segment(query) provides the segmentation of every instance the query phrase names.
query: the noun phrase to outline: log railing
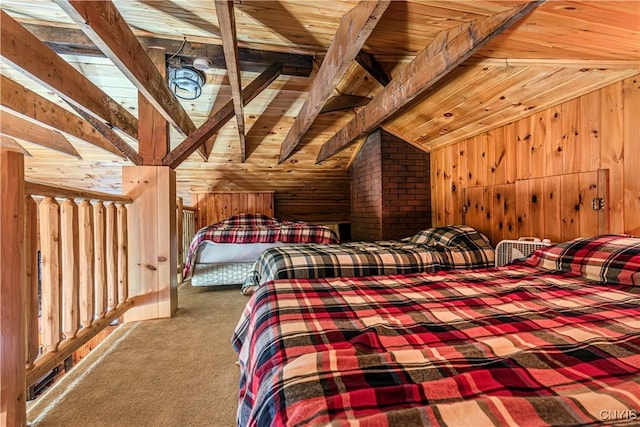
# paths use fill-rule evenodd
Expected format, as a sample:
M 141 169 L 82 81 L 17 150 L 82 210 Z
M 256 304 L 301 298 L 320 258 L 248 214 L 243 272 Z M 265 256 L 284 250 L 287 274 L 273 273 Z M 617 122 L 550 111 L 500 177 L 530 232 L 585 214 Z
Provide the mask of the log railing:
M 129 198 L 117 195 L 85 191 L 25 181 L 25 281 L 27 288 L 25 301 L 26 331 L 26 386 L 30 387 L 130 308 L 133 304 L 128 292 L 127 205 L 133 201 Z M 40 268 L 40 292 L 38 288 L 38 268 Z M 42 256 L 38 267 L 38 249 Z
M 177 234 L 178 254 L 177 258 L 178 262 L 178 283 L 182 283 L 182 272 L 184 265 L 185 259 L 187 255 L 190 243 L 196 231 L 196 209 L 193 207 L 188 207 L 184 206 L 182 198 L 177 198 L 176 206 L 177 210 L 176 214 L 177 218 Z

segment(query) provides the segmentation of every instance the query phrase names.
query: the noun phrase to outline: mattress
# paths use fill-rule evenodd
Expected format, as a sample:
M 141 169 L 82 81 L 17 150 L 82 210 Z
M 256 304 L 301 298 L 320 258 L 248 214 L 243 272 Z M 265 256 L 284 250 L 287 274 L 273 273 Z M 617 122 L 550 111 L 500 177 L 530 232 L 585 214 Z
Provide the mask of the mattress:
M 195 264 L 194 273 L 191 278 L 191 286 L 206 286 L 229 285 L 242 284 L 246 278 L 248 274 L 252 271 L 254 262 L 235 262 L 231 263 L 199 264 Z
M 243 283 L 253 269 L 254 262 L 264 250 L 280 246 L 285 244 L 281 242 L 265 243 L 247 243 L 243 244 L 206 242 L 200 245 L 196 258 L 196 262 L 191 279 L 192 286 L 209 286 L 239 284 Z
M 205 242 L 200 245 L 196 258 L 196 264 L 228 263 L 239 262 L 241 263 L 254 262 L 263 251 L 267 249 L 283 245 L 283 242 L 263 243 L 225 243 Z

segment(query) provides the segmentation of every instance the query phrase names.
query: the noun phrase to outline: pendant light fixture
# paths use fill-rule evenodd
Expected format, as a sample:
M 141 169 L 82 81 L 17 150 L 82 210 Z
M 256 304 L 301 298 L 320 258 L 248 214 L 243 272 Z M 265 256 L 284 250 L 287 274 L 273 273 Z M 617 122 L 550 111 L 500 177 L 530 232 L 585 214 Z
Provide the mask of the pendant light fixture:
M 192 100 L 198 98 L 202 93 L 202 87 L 206 81 L 206 75 L 201 71 L 191 67 L 186 66 L 182 66 L 178 68 L 169 67 L 168 71 L 169 79 L 169 87 L 174 94 L 179 98 L 187 100 Z

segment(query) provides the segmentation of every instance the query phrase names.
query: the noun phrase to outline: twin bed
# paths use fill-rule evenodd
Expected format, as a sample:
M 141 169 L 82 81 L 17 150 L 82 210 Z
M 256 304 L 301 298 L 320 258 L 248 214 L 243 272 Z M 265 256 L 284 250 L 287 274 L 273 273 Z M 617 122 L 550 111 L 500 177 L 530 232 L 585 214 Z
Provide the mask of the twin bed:
M 262 284 L 249 300 L 231 341 L 238 353 L 241 372 L 238 417 L 240 426 L 305 425 L 413 426 L 418 425 L 636 425 L 640 414 L 640 237 L 609 235 L 578 239 L 538 250 L 524 262 L 506 267 L 381 276 L 275 280 Z
M 191 278 L 191 285 L 196 286 L 207 286 L 241 284 L 250 273 L 258 256 L 266 249 L 294 243 L 315 243 L 322 244 L 337 243 L 338 239 L 334 231 L 327 227 L 299 221 L 280 220 L 263 214 L 242 213 L 232 216 L 224 220 L 201 229 L 195 234 L 190 244 L 183 271 L 184 280 Z
M 282 279 L 338 277 L 356 277 L 385 274 L 404 274 L 418 272 L 430 272 L 454 268 L 478 268 L 494 265 L 494 251 L 486 237 L 472 228 L 463 226 L 452 226 L 429 228 L 403 240 L 391 241 L 338 243 L 335 233 L 327 227 L 292 221 L 282 221 L 260 214 L 240 214 L 197 231 L 191 243 L 183 273 L 185 280 L 190 278 L 193 286 L 209 286 L 229 284 L 242 284 L 242 293 L 252 294 L 257 287 L 272 280 Z
M 486 236 L 469 227 L 453 225 L 426 229 L 402 240 L 367 242 L 354 242 L 324 245 L 318 244 L 308 244 L 270 248 L 260 254 L 251 273 L 244 282 L 242 289 L 243 293 L 250 294 L 263 284 L 276 279 L 307 279 L 341 277 L 360 277 L 373 275 L 402 274 L 425 272 L 462 268 L 480 268 L 494 265 L 495 253 Z

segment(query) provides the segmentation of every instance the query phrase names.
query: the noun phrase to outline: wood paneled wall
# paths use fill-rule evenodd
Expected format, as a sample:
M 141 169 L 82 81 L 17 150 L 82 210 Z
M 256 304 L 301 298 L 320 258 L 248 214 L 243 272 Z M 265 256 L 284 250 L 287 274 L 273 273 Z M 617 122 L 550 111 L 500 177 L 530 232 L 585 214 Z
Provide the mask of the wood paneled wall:
M 232 215 L 243 213 L 260 213 L 274 217 L 274 192 L 214 192 L 212 193 L 192 193 L 192 199 L 195 203 L 197 222 L 197 230 L 201 228 L 218 222 Z
M 241 166 L 233 164 L 220 164 L 216 170 L 209 171 L 204 181 L 194 174 L 183 175 L 183 179 L 190 179 L 191 205 L 195 205 L 197 201 L 193 195 L 197 193 L 231 193 L 235 192 L 250 193 L 274 192 L 274 216 L 280 219 L 292 219 L 306 221 L 312 223 L 340 223 L 349 221 L 350 209 L 349 173 L 341 167 L 328 170 L 321 168 L 301 171 L 283 164 L 279 167 L 254 167 L 248 163 Z M 214 162 L 210 161 L 204 164 L 209 166 Z
M 580 97 L 431 153 L 432 212 L 434 225 L 470 222 L 494 240 L 529 235 L 549 238 L 555 241 L 601 232 L 640 234 L 640 101 L 640 74 Z M 592 195 L 605 196 L 605 224 L 594 225 L 592 219 L 581 221 L 579 213 L 590 209 Z

